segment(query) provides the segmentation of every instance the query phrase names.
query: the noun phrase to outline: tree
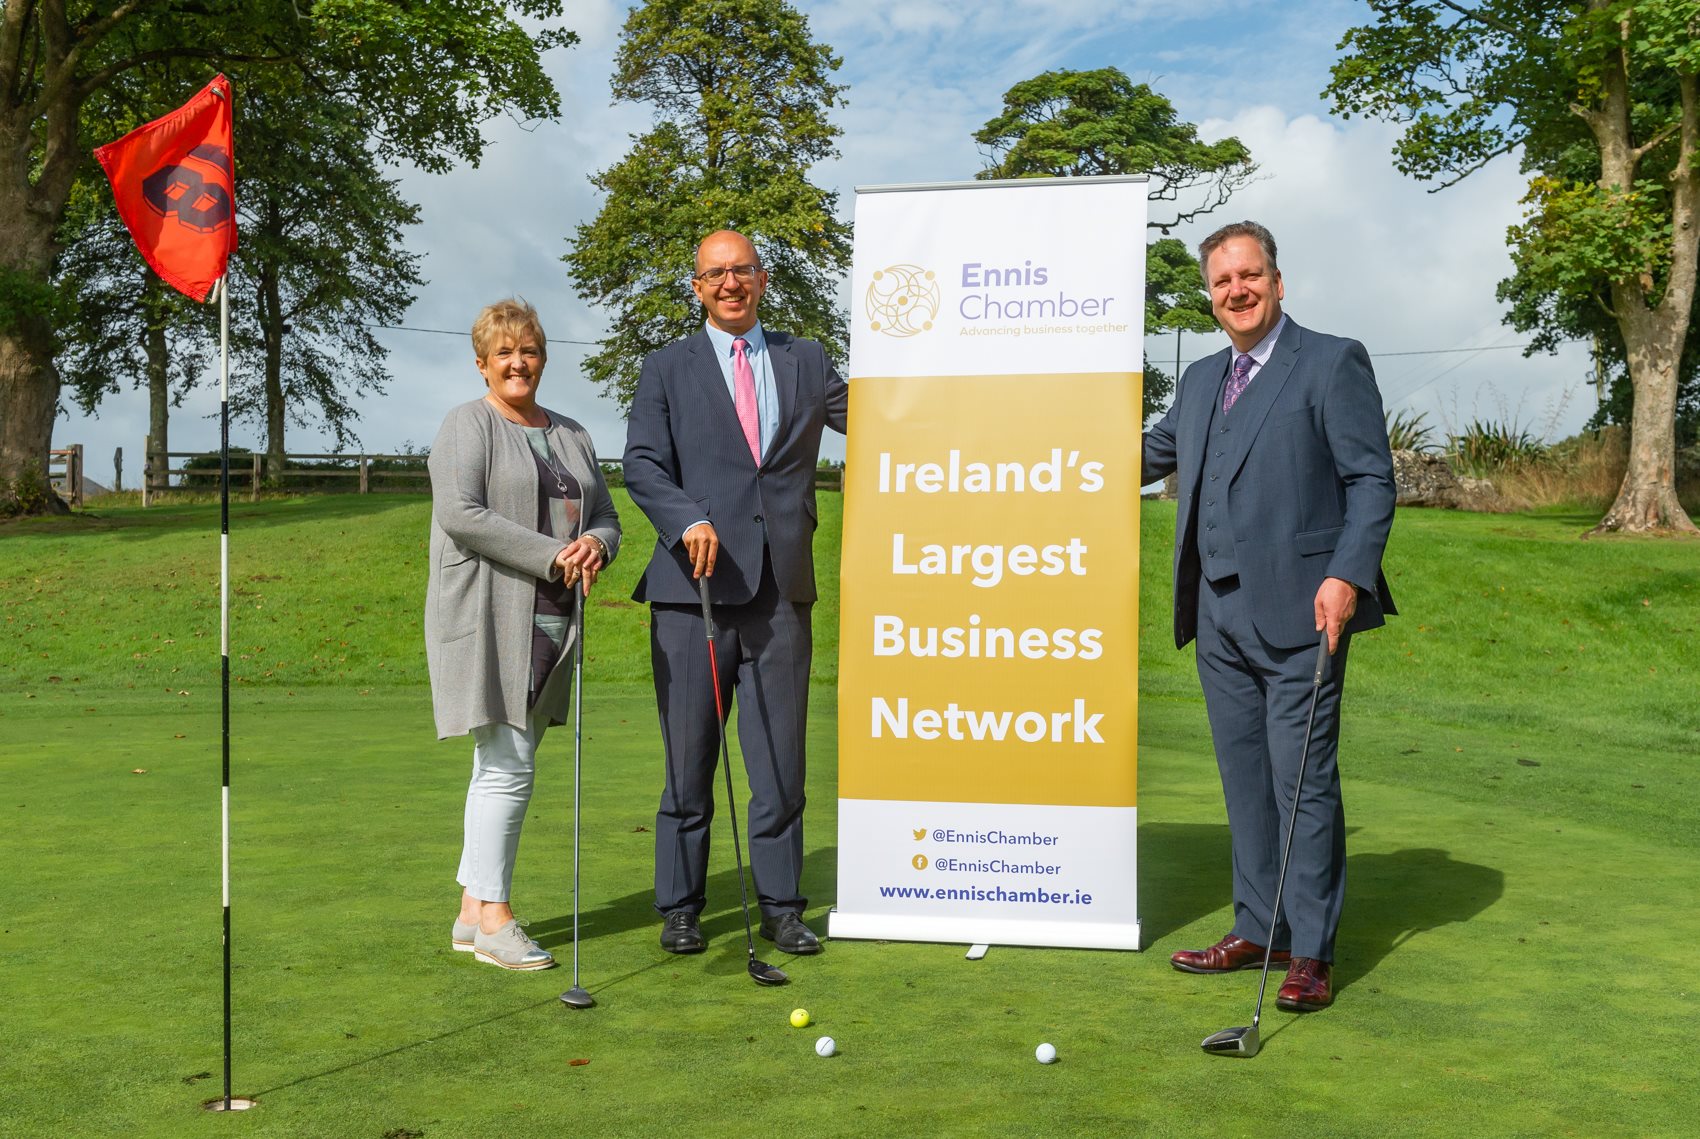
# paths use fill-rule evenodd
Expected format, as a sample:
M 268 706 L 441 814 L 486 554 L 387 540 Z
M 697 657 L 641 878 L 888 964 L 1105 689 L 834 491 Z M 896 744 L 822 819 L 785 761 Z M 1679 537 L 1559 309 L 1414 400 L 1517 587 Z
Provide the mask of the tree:
M 140 256 L 104 185 L 86 183 L 69 210 L 65 228 L 70 235 L 55 268 L 54 285 L 66 303 L 54 363 L 79 407 L 92 413 L 105 396 L 127 387 L 146 387 L 149 393 L 150 485 L 160 486 L 169 450 L 169 413 L 202 376 L 216 334 L 214 309 L 196 303 L 165 284 Z
M 577 227 L 571 251 L 563 258 L 580 297 L 613 310 L 611 329 L 585 363 L 590 377 L 624 405 L 629 405 L 645 355 L 699 328 L 703 318 L 689 286 L 696 242 L 719 228 L 738 229 L 755 242 L 771 278 L 762 306 L 763 324 L 819 340 L 831 356 L 843 359 L 847 319 L 836 304 L 836 284 L 850 261 L 849 227 L 835 217 L 837 194 L 812 185 L 805 176 L 812 163 L 837 155 L 834 139 L 842 132 L 826 118 L 844 90 L 830 80 L 841 61 L 810 38 L 807 20 L 783 0 L 649 0 L 628 14 L 611 84 L 615 101 L 648 102 L 655 108 L 656 123 L 619 162 L 590 179 L 607 196 L 595 220 Z
M 140 69 L 179 60 L 201 61 L 205 72 L 179 88 L 177 102 L 203 84 L 214 69 L 246 63 L 294 69 L 361 108 L 380 162 L 409 160 L 427 170 L 442 170 L 455 161 L 476 162 L 482 151 L 481 122 L 504 109 L 533 119 L 558 113 L 558 96 L 541 67 L 539 53 L 574 38 L 563 30 L 526 31 L 508 12 L 541 21 L 560 17 L 561 0 L 318 0 L 133 0 L 115 5 L 83 0 L 10 1 L 0 7 L 0 409 L 0 514 L 55 509 L 58 500 L 46 491 L 46 462 L 61 383 L 54 365 L 55 327 L 66 308 L 52 281 L 68 204 L 78 183 L 93 175 L 94 126 L 104 127 Z
M 1341 114 L 1361 113 L 1404 125 L 1394 151 L 1396 168 L 1443 190 L 1502 155 L 1520 151 L 1523 170 L 1531 175 L 1524 222 L 1508 233 L 1515 271 L 1498 289 L 1513 326 L 1537 333 L 1533 351 L 1580 333 L 1599 332 L 1626 368 L 1633 391 L 1628 468 L 1616 499 L 1594 531 L 1695 531 L 1675 493 L 1675 422 L 1679 385 L 1695 316 L 1700 184 L 1694 161 L 1700 152 L 1700 6 L 1690 0 L 1367 0 L 1377 22 L 1348 30 L 1327 91 Z
M 1003 111 L 973 136 L 987 154 L 987 166 L 975 176 L 980 179 L 1146 174 L 1151 177 L 1150 199 L 1173 204 L 1173 209 L 1147 223 L 1165 235 L 1175 226 L 1213 211 L 1254 178 L 1257 169 L 1247 148 L 1234 137 L 1203 143 L 1194 125 L 1181 120 L 1169 100 L 1145 84 L 1135 84 L 1116 67 L 1088 71 L 1052 70 L 1015 85 L 1005 94 Z M 1147 248 L 1145 329 L 1149 333 L 1174 330 L 1208 333 L 1216 328 L 1196 260 L 1181 241 L 1164 236 Z M 1147 418 L 1166 407 L 1176 381 L 1145 358 L 1143 410 Z
M 241 370 L 233 379 L 232 410 L 238 415 L 260 419 L 265 425 L 267 471 L 276 472 L 284 466 L 286 422 L 317 419 L 333 433 L 339 450 L 353 440 L 351 394 L 356 390 L 383 391 L 389 377 L 383 363 L 388 353 L 369 327 L 399 322 L 420 284 L 419 257 L 404 247 L 402 230 L 418 221 L 418 208 L 401 197 L 396 180 L 383 177 L 357 106 L 288 72 L 254 74 L 235 129 L 247 145 L 237 147 L 238 211 L 242 243 L 232 261 L 234 343 Z

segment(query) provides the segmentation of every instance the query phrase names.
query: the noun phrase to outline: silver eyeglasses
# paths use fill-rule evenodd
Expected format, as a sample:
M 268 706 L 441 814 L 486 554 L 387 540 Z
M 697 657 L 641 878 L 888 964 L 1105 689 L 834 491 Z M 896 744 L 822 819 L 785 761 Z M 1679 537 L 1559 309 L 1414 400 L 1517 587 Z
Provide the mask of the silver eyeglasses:
M 722 281 L 728 273 L 741 282 L 748 283 L 753 282 L 762 270 L 761 266 L 752 264 L 742 264 L 728 268 L 719 266 L 708 268 L 694 274 L 693 279 L 702 281 L 709 284 L 716 284 Z

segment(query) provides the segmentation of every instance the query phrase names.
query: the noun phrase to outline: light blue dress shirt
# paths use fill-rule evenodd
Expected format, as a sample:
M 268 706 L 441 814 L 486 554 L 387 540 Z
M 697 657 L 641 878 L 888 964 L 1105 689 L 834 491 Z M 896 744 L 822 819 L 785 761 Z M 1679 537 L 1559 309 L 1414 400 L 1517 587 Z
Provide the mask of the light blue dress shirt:
M 776 434 L 779 409 L 776 386 L 762 328 L 759 322 L 741 336 L 747 343 L 747 355 L 754 376 L 761 452 L 765 456 Z M 705 321 L 705 330 L 714 347 L 727 389 L 735 404 L 734 353 L 733 341 L 739 337 Z

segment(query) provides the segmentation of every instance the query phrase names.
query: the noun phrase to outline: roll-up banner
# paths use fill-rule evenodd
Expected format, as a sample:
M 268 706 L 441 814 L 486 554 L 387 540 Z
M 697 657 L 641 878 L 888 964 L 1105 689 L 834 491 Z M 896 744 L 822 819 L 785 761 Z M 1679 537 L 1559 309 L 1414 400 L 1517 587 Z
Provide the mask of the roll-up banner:
M 838 893 L 829 926 L 832 937 L 1132 949 L 1140 948 L 1136 882 L 1137 604 L 1146 178 L 1105 177 L 858 188 L 851 304 L 851 398 L 841 585 Z

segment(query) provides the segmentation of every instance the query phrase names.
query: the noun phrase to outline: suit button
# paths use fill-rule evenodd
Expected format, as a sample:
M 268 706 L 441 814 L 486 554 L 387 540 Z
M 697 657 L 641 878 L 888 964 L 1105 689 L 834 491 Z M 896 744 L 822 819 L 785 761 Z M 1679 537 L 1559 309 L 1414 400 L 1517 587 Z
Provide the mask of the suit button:
M 1218 481 L 1219 476 L 1213 474 L 1211 477 L 1211 482 Z
M 1207 506 L 1214 506 L 1214 500 L 1210 500 L 1208 501 L 1207 502 Z
M 754 517 L 753 521 L 758 524 L 763 523 L 763 517 L 759 514 Z

